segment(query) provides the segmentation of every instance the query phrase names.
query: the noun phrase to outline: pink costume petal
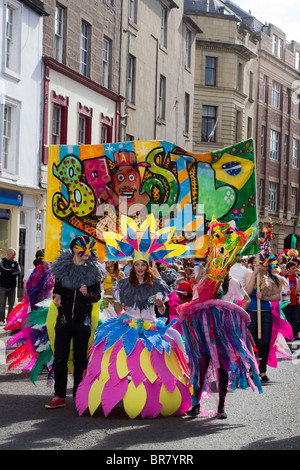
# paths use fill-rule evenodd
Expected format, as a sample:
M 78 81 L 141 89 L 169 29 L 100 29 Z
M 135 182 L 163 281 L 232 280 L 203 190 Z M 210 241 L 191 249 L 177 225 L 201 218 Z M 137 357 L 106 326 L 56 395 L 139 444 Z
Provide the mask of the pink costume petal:
M 145 388 L 147 393 L 147 397 L 145 405 L 141 413 L 142 418 L 154 418 L 158 416 L 161 410 L 162 405 L 159 401 L 160 391 L 162 383 L 158 378 L 153 384 L 147 378 L 144 383 Z

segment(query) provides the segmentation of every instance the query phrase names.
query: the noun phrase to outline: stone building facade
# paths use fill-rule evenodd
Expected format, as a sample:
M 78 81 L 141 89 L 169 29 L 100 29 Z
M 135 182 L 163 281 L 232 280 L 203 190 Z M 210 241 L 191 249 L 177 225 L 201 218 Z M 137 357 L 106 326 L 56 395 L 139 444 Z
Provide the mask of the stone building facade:
M 196 33 L 202 33 L 193 20 L 184 14 L 184 0 L 123 0 L 122 17 L 120 93 L 126 98 L 122 104 L 121 127 L 121 140 L 166 140 L 174 143 L 188 150 L 192 149 L 192 136 L 194 80 L 195 40 Z
M 203 32 L 196 40 L 193 152 L 200 152 L 216 150 L 251 137 L 255 140 L 256 149 L 257 210 L 260 236 L 264 237 L 264 228 L 271 222 L 273 235 L 272 252 L 278 252 L 290 247 L 291 238 L 294 233 L 298 240 L 298 248 L 300 252 L 299 197 L 299 171 L 300 159 L 299 136 L 300 128 L 298 95 L 299 88 L 299 69 L 300 45 L 294 41 L 287 43 L 285 34 L 272 24 L 264 25 L 249 13 L 243 10 L 230 0 L 185 0 L 185 13 L 193 19 Z

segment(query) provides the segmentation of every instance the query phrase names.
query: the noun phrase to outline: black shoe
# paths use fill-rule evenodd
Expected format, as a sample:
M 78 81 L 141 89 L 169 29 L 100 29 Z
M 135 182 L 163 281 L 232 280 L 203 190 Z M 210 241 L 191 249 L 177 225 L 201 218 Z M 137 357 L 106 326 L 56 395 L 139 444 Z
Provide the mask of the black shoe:
M 195 417 L 199 415 L 200 413 L 200 406 L 199 404 L 194 406 L 187 412 L 187 414 L 188 416 Z
M 260 374 L 261 383 L 262 382 L 268 382 L 270 380 L 267 375 L 263 374 L 265 375 Z
M 227 419 L 227 413 L 223 410 L 225 409 L 220 409 L 222 410 L 218 410 L 218 419 Z

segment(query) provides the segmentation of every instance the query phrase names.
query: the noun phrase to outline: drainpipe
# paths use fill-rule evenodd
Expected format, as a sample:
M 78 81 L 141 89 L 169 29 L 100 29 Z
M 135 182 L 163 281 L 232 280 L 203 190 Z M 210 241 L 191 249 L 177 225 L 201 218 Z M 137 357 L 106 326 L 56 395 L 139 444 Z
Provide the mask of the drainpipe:
M 158 49 L 159 45 L 158 40 L 152 33 L 151 36 L 156 42 L 156 60 L 155 79 L 155 90 L 154 109 L 154 132 L 153 139 L 156 140 L 156 129 L 157 109 L 157 99 L 158 79 Z

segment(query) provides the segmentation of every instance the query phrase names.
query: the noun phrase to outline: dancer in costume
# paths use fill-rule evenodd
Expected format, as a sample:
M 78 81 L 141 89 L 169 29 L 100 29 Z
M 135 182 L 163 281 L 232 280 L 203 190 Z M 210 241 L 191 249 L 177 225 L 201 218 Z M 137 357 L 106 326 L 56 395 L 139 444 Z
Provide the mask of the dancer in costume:
M 166 311 L 164 315 L 162 315 L 169 319 L 167 320 L 171 322 L 174 318 L 178 320 L 177 308 L 181 303 L 175 290 L 177 285 L 177 272 L 173 269 L 161 270 L 160 275 L 161 277 L 168 287 L 168 299 L 165 303 L 166 307 Z M 178 321 L 176 325 L 178 325 Z
M 35 267 L 26 283 L 26 293 L 23 299 L 13 310 L 10 314 L 5 329 L 9 331 L 13 331 L 20 330 L 8 339 L 6 346 L 7 350 L 14 348 L 12 352 L 7 355 L 7 362 L 9 363 L 8 370 L 18 368 L 32 371 L 36 366 L 40 354 L 47 348 L 48 338 L 44 316 L 43 302 L 51 298 L 54 285 L 54 278 L 51 272 L 49 263 L 44 260 L 44 250 L 37 250 L 34 262 Z M 41 371 L 43 366 L 50 366 L 48 355 L 37 372 Z M 34 324 L 38 324 L 37 328 Z
M 237 382 L 240 388 L 246 388 L 248 383 L 256 391 L 262 392 L 259 376 L 259 372 L 248 327 L 250 318 L 246 311 L 239 306 L 231 302 L 216 298 L 221 284 L 231 266 L 238 258 L 246 242 L 252 232 L 251 228 L 244 233 L 237 230 L 228 223 L 219 223 L 213 218 L 209 229 L 210 243 L 210 260 L 204 276 L 196 287 L 198 297 L 188 303 L 183 304 L 178 307 L 179 316 L 183 329 L 186 347 L 189 357 L 194 390 L 192 408 L 188 414 L 194 417 L 200 414 L 200 401 L 204 390 L 209 391 L 211 378 L 213 374 L 217 378 L 219 394 L 218 413 L 218 418 L 226 418 L 225 405 L 229 373 L 232 381 L 232 389 L 235 389 Z M 209 368 L 212 368 L 212 375 L 208 374 Z
M 101 404 L 105 417 L 122 399 L 125 411 L 130 418 L 134 418 L 141 414 L 142 418 L 153 418 L 159 415 L 168 416 L 174 414 L 183 414 L 190 408 L 191 398 L 189 375 L 180 334 L 172 326 L 174 322 L 165 326 L 166 318 L 155 319 L 154 304 L 162 314 L 165 310 L 163 294 L 167 293 L 167 287 L 161 278 L 154 277 L 148 264 L 152 260 L 169 263 L 174 257 L 185 253 L 185 247 L 169 243 L 175 230 L 168 228 L 162 229 L 156 232 L 154 216 L 149 216 L 139 228 L 131 218 L 121 218 L 122 234 L 104 233 L 108 256 L 123 259 L 129 256 L 133 258 L 133 266 L 129 276 L 119 281 L 120 303 L 115 304 L 118 313 L 124 309 L 125 313 L 117 318 L 109 319 L 97 329 L 91 351 L 86 375 L 78 388 L 76 396 L 76 405 L 80 415 L 88 408 L 92 415 Z
M 100 316 L 100 320 L 103 322 L 110 318 L 115 317 L 116 313 L 114 307 L 114 290 L 117 288 L 119 280 L 124 277 L 125 277 L 124 273 L 120 270 L 118 261 L 105 261 L 105 267 L 106 271 L 105 276 L 103 283 L 103 294 L 101 302 Z
M 62 250 L 57 260 L 52 264 L 51 269 L 55 277 L 55 284 L 53 292 L 53 301 L 58 311 L 55 327 L 54 360 L 54 375 L 55 383 L 54 388 L 55 396 L 45 407 L 51 409 L 65 406 L 68 370 L 68 363 L 71 346 L 71 340 L 73 340 L 74 379 L 73 392 L 74 398 L 87 363 L 88 345 L 91 334 L 91 319 L 93 304 L 97 304 L 101 298 L 100 283 L 104 276 L 104 270 L 96 259 L 95 241 L 88 236 L 80 236 L 73 239 L 70 245 L 70 250 Z
M 258 332 L 257 309 L 257 299 L 261 300 L 261 358 L 259 363 L 260 377 L 263 382 L 270 380 L 266 374 L 267 364 L 271 346 L 273 319 L 273 309 L 272 302 L 279 302 L 281 299 L 281 293 L 287 282 L 285 278 L 279 275 L 272 273 L 272 271 L 277 265 L 276 257 L 266 250 L 259 253 L 259 261 L 252 273 L 247 274 L 246 279 L 246 290 L 250 296 L 251 302 L 247 310 L 251 319 L 251 323 L 249 328 L 256 344 L 258 344 Z M 257 277 L 258 273 L 260 274 L 259 289 L 257 287 Z

